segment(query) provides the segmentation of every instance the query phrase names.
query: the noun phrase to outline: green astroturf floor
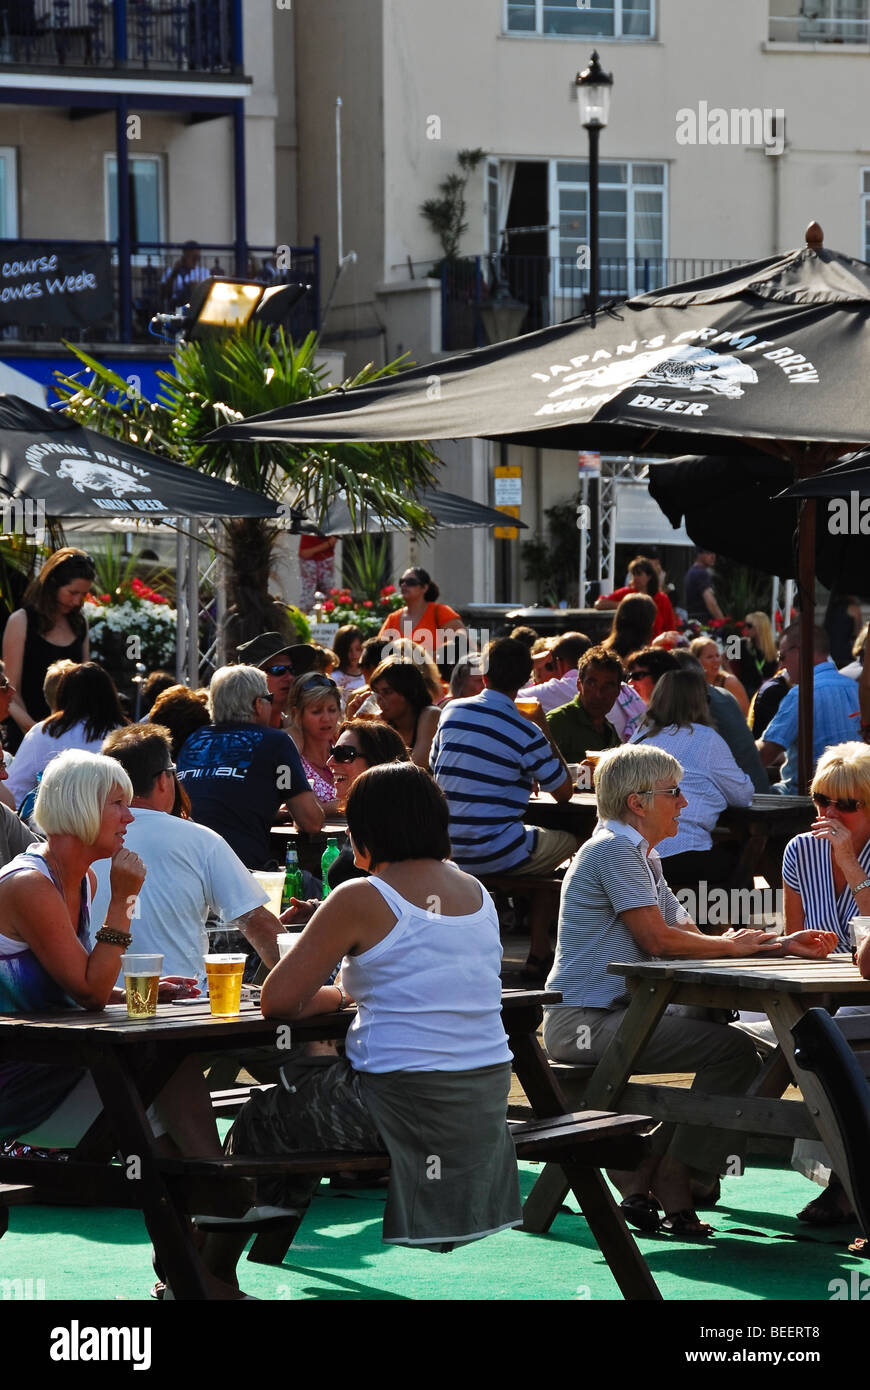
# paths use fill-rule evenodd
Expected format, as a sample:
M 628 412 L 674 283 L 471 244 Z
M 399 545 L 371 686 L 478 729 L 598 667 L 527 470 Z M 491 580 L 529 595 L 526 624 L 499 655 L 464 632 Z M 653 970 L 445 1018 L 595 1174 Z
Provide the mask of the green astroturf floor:
M 444 1255 L 384 1246 L 380 1238 L 384 1191 L 345 1193 L 323 1186 L 281 1268 L 239 1262 L 240 1286 L 266 1300 L 608 1300 L 620 1297 L 615 1283 L 571 1197 L 547 1236 L 508 1231 Z M 793 1216 L 819 1190 L 779 1163 L 756 1161 L 742 1179 L 725 1178 L 720 1205 L 706 1216 L 719 1232 L 709 1245 L 682 1243 L 663 1236 L 638 1236 L 639 1244 L 665 1300 L 758 1300 L 829 1301 L 829 1282 L 856 1269 L 867 1275 L 867 1262 L 848 1254 L 845 1246 L 858 1231 L 848 1227 L 809 1233 Z M 8 1232 L 0 1241 L 0 1280 L 33 1279 L 32 1296 L 53 1300 L 134 1300 L 146 1298 L 152 1279 L 149 1241 L 137 1212 L 41 1207 L 12 1209 Z M 524 1197 L 540 1168 L 522 1163 L 521 1178 Z

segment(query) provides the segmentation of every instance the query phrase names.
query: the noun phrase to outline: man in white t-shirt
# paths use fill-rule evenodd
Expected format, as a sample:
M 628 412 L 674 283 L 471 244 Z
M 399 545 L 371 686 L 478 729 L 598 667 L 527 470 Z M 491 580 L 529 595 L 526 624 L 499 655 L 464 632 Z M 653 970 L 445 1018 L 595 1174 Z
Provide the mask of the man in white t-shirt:
M 269 967 L 278 962 L 276 935 L 283 929 L 277 918 L 263 906 L 267 897 L 226 841 L 208 827 L 170 814 L 175 803 L 177 787 L 168 732 L 155 725 L 132 724 L 113 731 L 103 743 L 101 752 L 117 760 L 129 774 L 135 792 L 131 807 L 136 817 L 128 828 L 126 845 L 142 858 L 148 874 L 138 897 L 137 914 L 131 925 L 134 936 L 133 950 L 164 954 L 163 975 L 194 976 L 203 983 L 203 929 L 210 913 L 225 922 L 240 920 L 245 937 Z M 99 883 L 90 914 L 95 931 L 102 921 L 109 899 L 110 860 L 100 860 L 93 865 Z
M 545 715 L 570 702 L 577 695 L 577 671 L 579 659 L 592 644 L 586 635 L 576 632 L 569 632 L 562 635 L 552 646 L 549 654 L 555 663 L 556 673 L 554 677 L 539 684 L 526 685 L 518 693 L 517 698 L 523 700 L 538 700 Z

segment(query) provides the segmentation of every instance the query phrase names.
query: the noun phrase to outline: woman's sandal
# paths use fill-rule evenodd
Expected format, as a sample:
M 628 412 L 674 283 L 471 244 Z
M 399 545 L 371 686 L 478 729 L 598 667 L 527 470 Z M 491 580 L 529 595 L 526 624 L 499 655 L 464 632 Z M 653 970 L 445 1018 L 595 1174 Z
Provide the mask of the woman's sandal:
M 706 1240 L 715 1234 L 714 1229 L 707 1223 L 700 1221 L 696 1212 L 692 1208 L 666 1214 L 659 1227 L 662 1232 L 687 1240 Z
M 647 1233 L 654 1233 L 660 1229 L 659 1204 L 649 1197 L 640 1193 L 636 1193 L 623 1198 L 619 1205 L 626 1222 L 637 1230 Z
M 840 1184 L 831 1182 L 821 1194 L 810 1202 L 797 1214 L 797 1219 L 807 1225 L 818 1227 L 826 1227 L 849 1224 L 854 1224 L 857 1218 L 852 1211 L 844 1211 L 841 1199 L 846 1197 L 844 1191 Z

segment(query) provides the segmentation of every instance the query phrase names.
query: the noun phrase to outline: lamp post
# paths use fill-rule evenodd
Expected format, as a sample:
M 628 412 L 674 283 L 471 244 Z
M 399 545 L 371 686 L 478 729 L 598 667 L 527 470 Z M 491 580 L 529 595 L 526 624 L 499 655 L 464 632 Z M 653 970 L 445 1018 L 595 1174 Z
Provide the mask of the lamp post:
M 598 305 L 599 279 L 599 136 L 608 123 L 613 75 L 605 72 L 600 65 L 598 52 L 594 51 L 588 68 L 576 76 L 580 124 L 588 132 L 589 144 L 589 225 L 590 247 L 590 288 L 587 305 L 593 321 Z

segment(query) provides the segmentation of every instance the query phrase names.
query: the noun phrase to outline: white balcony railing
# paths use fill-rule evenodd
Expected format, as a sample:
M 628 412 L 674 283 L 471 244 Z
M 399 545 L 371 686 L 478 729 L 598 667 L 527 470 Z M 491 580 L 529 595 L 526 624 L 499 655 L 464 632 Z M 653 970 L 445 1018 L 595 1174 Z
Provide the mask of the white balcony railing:
M 850 44 L 865 45 L 870 41 L 870 7 L 867 0 L 797 0 L 771 0 L 769 23 L 769 41 L 776 43 Z

